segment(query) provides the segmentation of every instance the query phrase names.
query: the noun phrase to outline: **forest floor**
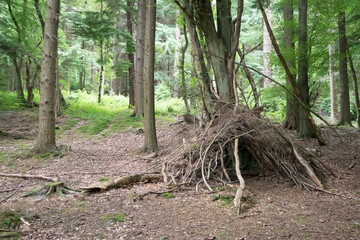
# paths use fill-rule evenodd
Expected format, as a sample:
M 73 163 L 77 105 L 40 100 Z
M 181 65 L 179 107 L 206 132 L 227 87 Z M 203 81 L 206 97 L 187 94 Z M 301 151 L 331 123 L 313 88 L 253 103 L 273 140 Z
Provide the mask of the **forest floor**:
M 223 196 L 235 194 L 232 190 L 210 193 L 204 189 L 175 191 L 170 196 L 151 194 L 144 196 L 142 200 L 133 200 L 134 196 L 151 191 L 162 191 L 166 186 L 162 183 L 135 184 L 128 187 L 89 195 L 75 194 L 62 197 L 54 196 L 37 201 L 34 197 L 21 197 L 25 192 L 44 186 L 47 182 L 41 180 L 0 177 L 0 214 L 17 212 L 27 224 L 22 221 L 17 230 L 21 239 L 254 239 L 360 239 L 360 131 L 352 128 L 342 128 L 338 131 L 345 138 L 346 146 L 328 129 L 321 130 L 328 145 L 320 148 L 314 140 L 301 141 L 304 145 L 321 151 L 321 159 L 336 170 L 338 177 L 329 179 L 326 185 L 327 190 L 335 194 L 298 189 L 292 182 L 271 175 L 264 177 L 249 177 L 245 179 L 246 185 L 245 197 L 251 200 L 246 209 L 238 216 L 230 203 L 223 200 L 212 201 L 217 194 Z M 65 157 L 41 156 L 32 158 L 22 157 L 33 146 L 37 133 L 37 123 L 35 109 L 24 111 L 0 111 L 0 173 L 41 175 L 58 178 L 68 186 L 76 188 L 94 183 L 103 178 L 112 178 L 145 170 L 152 164 L 139 153 L 143 140 L 143 135 L 136 135 L 136 129 L 118 133 L 88 137 L 79 135 L 75 130 L 81 123 L 69 130 L 62 131 L 62 125 L 66 117 L 59 118 L 57 144 L 70 145 L 72 150 Z M 157 131 L 159 144 L 165 146 L 182 125 L 169 127 L 170 123 L 159 119 Z M 352 155 L 357 157 L 357 164 L 348 169 L 353 162 Z

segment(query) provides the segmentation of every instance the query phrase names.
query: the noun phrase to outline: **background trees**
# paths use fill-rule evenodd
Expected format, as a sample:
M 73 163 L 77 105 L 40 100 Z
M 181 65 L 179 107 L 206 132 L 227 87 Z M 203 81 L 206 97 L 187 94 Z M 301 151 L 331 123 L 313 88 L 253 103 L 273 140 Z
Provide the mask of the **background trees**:
M 308 136 L 312 135 L 296 101 L 280 87 L 275 84 L 266 84 L 265 88 L 260 88 L 265 75 L 294 90 L 275 52 L 266 53 L 263 18 L 257 5 L 251 0 L 237 1 L 186 1 L 158 0 L 157 5 L 154 72 L 154 90 L 156 100 L 168 100 L 173 96 L 181 97 L 188 105 L 183 111 L 192 114 L 202 113 L 205 118 L 213 112 L 214 100 L 233 101 L 237 90 L 240 103 L 250 108 L 264 105 L 264 115 L 275 121 L 284 122 L 288 129 L 297 129 L 301 135 Z M 357 116 L 357 98 L 356 89 L 357 81 L 346 80 L 346 76 L 355 79 L 360 61 L 359 56 L 359 7 L 356 1 L 316 0 L 300 1 L 282 0 L 278 1 L 261 1 L 271 13 L 273 19 L 271 28 L 291 74 L 296 81 L 307 106 L 326 117 L 332 115 L 333 123 L 337 123 L 336 112 L 341 111 L 341 124 L 350 124 Z M 129 97 L 129 105 L 135 107 L 133 115 L 142 117 L 144 113 L 142 96 L 144 92 L 143 87 L 142 47 L 143 33 L 144 1 L 129 0 L 125 2 L 98 0 L 83 1 L 63 0 L 59 32 L 58 76 L 60 89 L 64 91 L 82 90 L 89 93 L 96 90 L 100 102 L 103 94 L 119 94 Z M 0 3 L 0 86 L 2 90 L 16 91 L 21 102 L 27 102 L 31 107 L 33 98 L 32 90 L 37 94 L 43 45 L 42 36 L 44 23 L 41 19 L 45 12 L 45 1 L 6 0 Z M 348 64 L 350 54 L 353 68 Z M 340 96 L 335 90 L 340 87 Z M 273 72 L 267 74 L 269 67 Z M 237 88 L 233 87 L 234 78 Z

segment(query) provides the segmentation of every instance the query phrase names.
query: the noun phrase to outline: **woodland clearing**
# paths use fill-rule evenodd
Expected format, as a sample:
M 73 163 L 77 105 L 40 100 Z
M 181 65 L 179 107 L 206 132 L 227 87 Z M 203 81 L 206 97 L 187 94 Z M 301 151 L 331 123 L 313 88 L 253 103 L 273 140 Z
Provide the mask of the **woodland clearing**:
M 347 144 L 346 148 L 331 130 L 323 128 L 322 133 L 327 142 L 326 146 L 319 147 L 314 139 L 300 141 L 304 147 L 315 148 L 321 152 L 321 160 L 333 168 L 339 177 L 329 178 L 325 186 L 329 193 L 299 189 L 294 183 L 272 174 L 254 177 L 245 176 L 246 185 L 243 210 L 238 216 L 231 201 L 236 193 L 230 188 L 220 188 L 211 193 L 202 185 L 197 193 L 194 186 L 188 186 L 166 194 L 162 193 L 167 186 L 163 183 L 140 183 L 126 187 L 89 195 L 71 194 L 63 197 L 53 196 L 39 200 L 34 197 L 23 198 L 23 195 L 30 190 L 41 187 L 48 182 L 38 179 L 27 179 L 0 177 L 1 213 L 16 213 L 20 220 L 12 225 L 13 230 L 19 233 L 20 239 L 357 239 L 360 233 L 360 163 L 353 164 L 351 156 L 360 157 L 360 132 L 353 128 L 342 128 L 339 132 Z M 33 116 L 34 110 L 30 109 L 25 111 L 3 111 L 0 115 L 0 153 L 1 173 L 39 175 L 57 178 L 72 188 L 76 189 L 107 178 L 113 178 L 142 171 L 153 165 L 151 160 L 145 159 L 143 154 L 137 153 L 143 142 L 143 135 L 137 134 L 135 129 L 109 134 L 105 137 L 100 134 L 89 137 L 79 135 L 75 130 L 83 124 L 81 120 L 75 126 L 58 134 L 57 145 L 70 145 L 72 150 L 64 156 L 41 156 L 29 158 L 23 156 L 23 152 L 31 148 L 34 143 L 37 132 L 37 119 Z M 179 131 L 182 125 L 169 126 L 169 122 L 161 119 L 156 122 L 159 146 L 166 146 L 170 138 Z M 63 128 L 67 116 L 58 119 L 59 131 Z M 7 217 L 3 214 L 3 223 Z

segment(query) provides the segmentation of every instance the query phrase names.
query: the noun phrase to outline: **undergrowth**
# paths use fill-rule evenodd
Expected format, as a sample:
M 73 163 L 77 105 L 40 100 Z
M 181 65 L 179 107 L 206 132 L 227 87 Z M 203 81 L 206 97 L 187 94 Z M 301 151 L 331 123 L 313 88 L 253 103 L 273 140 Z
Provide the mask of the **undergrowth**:
M 79 91 L 70 93 L 64 93 L 64 96 L 69 106 L 64 112 L 67 116 L 72 117 L 66 121 L 64 129 L 70 129 L 79 122 L 75 118 L 87 120 L 85 124 L 77 128 L 77 132 L 89 136 L 96 135 L 100 133 L 104 136 L 112 132 L 120 132 L 143 127 L 143 118 L 139 117 L 130 117 L 132 110 L 129 106 L 128 102 L 128 98 L 121 96 L 112 96 L 104 95 L 103 100 L 100 104 L 97 101 L 97 94 L 87 94 L 86 92 Z M 157 118 L 162 118 L 166 120 L 170 120 L 165 116 L 173 116 L 182 114 L 183 110 L 183 106 L 181 101 L 177 99 L 173 99 L 168 101 L 160 101 L 156 103 L 156 114 Z

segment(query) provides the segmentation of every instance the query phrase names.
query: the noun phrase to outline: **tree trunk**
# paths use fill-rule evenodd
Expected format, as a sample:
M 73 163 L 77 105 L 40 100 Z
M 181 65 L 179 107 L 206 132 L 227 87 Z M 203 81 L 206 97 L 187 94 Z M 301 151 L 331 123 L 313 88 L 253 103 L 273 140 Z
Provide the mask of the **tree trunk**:
M 353 79 L 354 91 L 356 107 L 357 121 L 358 128 L 360 128 L 360 104 L 359 93 L 357 81 L 357 78 L 355 70 L 352 59 L 349 49 L 348 48 L 348 53 L 349 63 Z
M 334 70 L 335 64 L 335 57 L 334 59 L 335 51 L 335 45 L 333 44 L 329 44 L 329 77 L 330 81 L 331 109 L 330 123 L 335 125 L 339 123 L 340 116 L 339 115 L 338 109 L 337 86 L 336 82 L 335 69 Z
M 206 97 L 210 100 L 214 100 L 215 98 L 213 94 L 211 93 L 210 86 L 211 82 L 210 77 L 208 73 L 208 69 L 206 64 L 205 61 L 203 53 L 202 54 L 200 43 L 196 29 L 196 26 L 194 25 L 194 21 L 193 17 L 191 13 L 193 12 L 191 4 L 187 2 L 186 5 L 186 14 L 184 14 L 185 19 L 189 34 L 192 45 L 193 50 L 195 54 L 195 58 L 197 63 L 197 67 L 199 70 L 205 94 Z M 203 107 L 207 109 L 206 105 Z
M 33 152 L 39 153 L 48 151 L 56 148 L 55 137 L 55 106 L 56 76 L 57 50 L 58 42 L 57 38 L 58 34 L 58 27 L 60 12 L 60 0 L 47 0 L 46 21 L 44 35 L 44 42 L 43 53 L 42 70 L 40 86 L 39 122 L 39 131 L 37 141 Z
M 26 75 L 25 79 L 26 83 L 27 93 L 28 93 L 27 98 L 27 102 L 28 106 L 32 106 L 33 102 L 33 86 L 31 82 L 31 59 L 29 55 L 28 57 L 28 61 L 26 61 L 25 65 Z M 36 73 L 35 78 L 37 74 L 37 72 L 36 71 L 35 75 Z
M 284 17 L 284 50 L 287 56 L 286 62 L 290 69 L 292 73 L 294 79 L 296 79 L 295 69 L 296 69 L 295 57 L 294 30 L 293 23 L 294 19 L 293 15 L 293 0 L 286 0 L 283 7 Z M 291 95 L 287 94 L 286 105 L 286 116 L 284 124 L 284 127 L 290 130 L 294 130 L 297 129 L 298 119 L 299 106 L 295 99 Z M 291 85 L 289 77 L 286 77 L 286 83 L 289 87 Z
M 84 57 L 83 55 L 85 47 L 85 42 L 86 41 L 82 40 L 82 44 L 81 47 L 82 51 L 82 55 L 80 59 L 81 63 L 81 65 L 79 77 L 79 89 L 82 90 L 83 88 L 83 80 L 84 64 Z
M 308 78 L 308 57 L 307 52 L 308 54 L 307 35 L 307 9 L 308 5 L 307 0 L 299 0 L 299 36 L 298 59 L 298 87 L 302 98 L 305 104 L 309 107 L 310 105 L 309 91 Z M 307 138 L 313 137 L 314 133 L 310 127 L 307 117 L 308 117 L 306 113 L 303 109 L 300 109 L 299 114 L 299 126 L 298 131 L 300 136 Z
M 146 18 L 146 0 L 139 0 L 138 3 L 137 29 L 136 42 L 136 62 L 135 69 L 136 67 L 135 76 L 135 107 L 133 112 L 131 116 L 137 116 L 144 117 L 144 81 L 143 76 L 144 72 L 144 40 L 145 36 Z
M 129 74 L 129 104 L 130 106 L 134 106 L 135 104 L 135 98 L 134 94 L 135 92 L 134 88 L 135 76 L 134 70 L 135 72 L 134 65 L 134 56 L 133 52 L 129 52 L 131 53 L 128 53 L 128 59 L 130 63 L 129 70 L 128 68 Z M 127 0 L 127 8 L 126 12 L 127 18 L 127 29 L 131 37 L 133 36 L 132 16 L 133 2 L 132 0 Z
M 264 22 L 263 27 L 263 54 L 264 70 L 264 74 L 269 77 L 272 78 L 272 69 L 270 61 L 271 55 L 272 46 L 270 37 L 265 24 Z M 270 26 L 271 28 L 271 16 L 272 18 L 270 5 L 270 2 L 268 6 L 265 10 Z M 261 87 L 268 86 L 269 86 L 273 83 L 267 78 L 261 80 L 260 85 Z
M 174 51 L 174 58 L 173 77 L 173 92 L 172 97 L 174 98 L 178 98 L 179 96 L 179 86 L 178 79 L 181 73 L 180 72 L 179 68 L 180 50 L 180 45 L 176 45 Z M 180 43 L 181 39 L 181 30 L 179 24 L 180 23 L 176 23 L 175 30 L 175 41 L 178 43 Z M 179 10 L 177 8 L 176 13 L 176 15 L 179 16 L 180 14 Z M 184 34 L 186 34 L 185 31 Z
M 211 54 L 211 60 L 217 86 L 218 93 L 222 101 L 229 102 L 233 102 L 235 97 L 232 85 L 232 76 L 233 72 L 229 73 L 231 71 L 228 67 L 228 54 L 230 54 L 231 48 L 231 24 L 230 3 L 226 0 L 218 0 L 217 3 L 217 14 L 218 12 L 217 31 L 214 23 L 214 19 L 210 2 L 208 1 L 195 1 L 196 7 L 195 6 L 197 21 L 203 31 L 208 49 Z
M 103 44 L 101 41 L 100 46 L 100 62 L 101 66 L 100 67 L 99 80 L 98 97 L 98 103 L 100 103 L 102 99 L 103 93 L 103 85 L 104 81 L 103 77 L 104 73 L 103 52 Z
M 347 61 L 347 49 L 345 19 L 345 12 L 339 12 L 338 21 L 338 35 L 339 55 L 339 59 L 340 81 L 340 121 L 339 125 L 351 125 L 350 108 L 349 88 L 348 84 Z
M 94 79 L 95 71 L 95 67 L 93 61 L 91 64 L 91 68 L 90 83 L 90 92 L 94 91 L 93 90 Z M 93 44 L 92 50 L 93 52 L 95 51 L 95 47 Z
M 144 70 L 144 135 L 145 135 L 143 151 L 148 153 L 156 151 L 158 148 L 156 133 L 155 119 L 154 96 L 154 74 L 155 52 L 155 39 L 156 17 L 156 0 L 148 0 L 146 10 L 146 26 L 145 39 Z

